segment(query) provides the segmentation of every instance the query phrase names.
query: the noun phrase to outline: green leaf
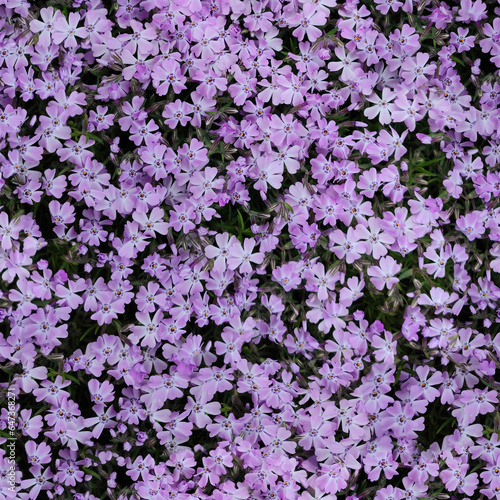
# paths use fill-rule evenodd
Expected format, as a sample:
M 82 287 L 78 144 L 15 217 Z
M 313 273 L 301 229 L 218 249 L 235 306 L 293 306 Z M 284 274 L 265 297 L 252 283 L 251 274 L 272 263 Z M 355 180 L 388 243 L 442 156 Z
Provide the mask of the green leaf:
M 96 333 L 99 327 L 95 325 L 93 325 L 89 327 L 80 338 L 80 342 L 93 330 L 95 330 Z
M 417 167 L 423 167 L 435 164 L 436 163 L 443 161 L 443 157 L 439 157 L 437 158 L 433 158 L 435 159 L 425 161 L 418 164 Z M 434 175 L 436 175 L 435 172 Z
M 413 275 L 413 269 L 408 269 L 406 270 L 398 276 L 398 277 L 400 281 L 408 277 Z
M 75 377 L 74 376 L 69 374 L 65 372 L 64 371 L 61 375 L 63 379 L 68 379 L 74 382 L 79 385 L 80 385 L 80 381 Z
M 445 421 L 439 428 L 436 433 L 436 435 L 440 435 L 438 434 L 447 426 L 455 420 L 454 417 L 451 417 L 446 420 Z
M 245 229 L 245 225 L 244 222 L 243 217 L 239 209 L 237 210 L 237 214 L 239 225 L 241 231 L 242 233 Z
M 96 472 L 86 467 L 82 467 L 82 470 L 86 473 L 91 475 L 99 480 L 102 480 L 102 477 Z
M 452 60 L 457 63 L 464 67 L 465 67 L 465 63 L 457 56 L 452 56 Z

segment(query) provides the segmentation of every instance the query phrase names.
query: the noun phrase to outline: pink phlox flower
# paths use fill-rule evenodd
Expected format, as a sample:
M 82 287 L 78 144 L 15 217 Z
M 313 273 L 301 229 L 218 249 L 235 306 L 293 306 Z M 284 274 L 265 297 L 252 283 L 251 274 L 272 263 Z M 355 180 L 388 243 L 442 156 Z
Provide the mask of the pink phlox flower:
M 39 402 L 43 400 L 48 402 L 50 404 L 55 405 L 60 398 L 69 397 L 70 395 L 67 391 L 63 390 L 63 389 L 71 384 L 71 381 L 69 379 L 63 380 L 59 374 L 53 382 L 47 379 L 42 382 L 40 388 L 33 389 L 33 394 L 36 398 L 36 401 Z
M 291 240 L 296 249 L 297 249 L 303 254 L 307 251 L 308 245 L 311 249 L 315 247 L 322 234 L 321 231 L 316 223 L 310 224 L 301 220 L 300 223 L 294 223 L 290 222 L 288 227 Z M 300 216 L 296 218 L 300 221 Z
M 323 9 L 318 8 L 317 4 L 303 4 L 302 8 L 302 12 L 299 12 L 290 17 L 288 21 L 292 27 L 299 26 L 291 33 L 301 42 L 306 34 L 310 42 L 314 43 L 321 36 L 321 30 L 316 26 L 321 26 L 325 24 L 327 20 L 327 15 Z
M 347 280 L 347 286 L 341 289 L 339 297 L 341 303 L 348 307 L 355 301 L 360 299 L 364 295 L 362 291 L 364 289 L 365 285 L 363 274 L 359 278 L 356 276 L 352 277 Z
M 385 86 L 382 92 L 382 97 L 380 97 L 376 94 L 372 94 L 367 100 L 375 105 L 364 110 L 364 115 L 372 121 L 378 114 L 380 123 L 383 125 L 388 125 L 391 121 L 391 113 L 394 108 L 394 104 L 391 102 L 396 98 L 396 94 L 386 87 Z
M 443 470 L 440 474 L 441 479 L 445 484 L 446 489 L 451 492 L 457 490 L 461 493 L 471 496 L 475 491 L 479 483 L 478 474 L 474 473 L 467 475 L 467 472 L 469 468 L 469 464 L 463 461 L 462 457 L 453 457 L 450 452 L 447 452 L 446 463 L 448 469 Z
M 287 292 L 298 288 L 302 280 L 299 274 L 298 269 L 298 263 L 294 262 L 286 262 L 283 266 L 279 266 L 274 269 L 272 274 L 273 280 L 279 283 L 283 288 Z
M 495 405 L 498 401 L 498 395 L 497 391 L 490 391 L 487 389 L 476 389 L 472 390 L 467 390 L 463 391 L 460 397 L 460 407 L 452 411 L 453 416 L 457 418 L 462 425 L 468 425 L 474 422 L 478 415 L 484 415 L 494 411 Z
M 186 124 L 192 120 L 191 115 L 194 110 L 194 106 L 191 104 L 177 99 L 177 100 L 166 105 L 162 115 L 166 119 L 165 122 L 171 129 L 175 129 L 178 126 L 186 126 Z
M 448 313 L 453 312 L 453 309 L 449 308 L 451 304 L 459 299 L 459 296 L 455 293 L 450 294 L 438 287 L 432 287 L 430 291 L 430 297 L 424 293 L 419 297 L 418 302 L 419 305 L 427 305 L 436 307 L 436 314 L 439 314 L 443 312 Z
M 110 324 L 113 320 L 118 318 L 118 314 L 123 314 L 125 310 L 125 304 L 122 300 L 118 299 L 114 299 L 112 292 L 103 292 L 98 303 L 95 311 L 90 318 L 97 321 L 99 325 Z
M 319 344 L 313 336 L 306 330 L 304 325 L 301 329 L 294 329 L 294 333 L 295 337 L 288 335 L 285 340 L 284 343 L 290 353 L 296 353 L 301 354 L 308 359 L 312 359 L 312 353 L 315 349 L 319 347 Z
M 479 22 L 487 17 L 486 6 L 481 0 L 461 0 L 460 4 L 460 8 L 458 12 L 457 21 L 463 22 L 467 23 L 471 21 L 475 22 Z
M 158 135 L 159 133 L 154 134 L 159 128 L 155 121 L 152 119 L 147 122 L 146 120 L 140 121 L 136 121 L 132 122 L 130 129 L 130 140 L 133 141 L 136 146 L 141 146 L 142 142 L 148 140 L 154 135 Z
M 404 24 L 401 30 L 397 29 L 390 36 L 390 40 L 394 42 L 407 54 L 413 55 L 420 47 L 419 38 L 419 34 L 415 32 L 416 30 L 408 24 Z
M 346 234 L 342 231 L 338 229 L 329 234 L 329 238 L 330 242 L 329 247 L 339 259 L 345 258 L 347 263 L 350 264 L 359 259 L 364 251 L 365 243 L 360 240 L 353 227 L 349 227 Z
M 60 18 L 64 17 L 61 11 L 52 7 L 40 9 L 40 13 L 42 20 L 35 19 L 30 22 L 30 30 L 34 33 L 39 33 L 39 38 L 37 44 L 41 47 L 47 47 L 51 44 L 52 36 L 55 33 L 57 25 L 61 24 Z
M 205 71 L 207 72 L 199 71 L 195 72 L 192 77 L 194 81 L 200 82 L 197 87 L 196 92 L 202 97 L 209 99 L 213 98 L 217 93 L 219 91 L 223 91 L 227 90 L 227 79 L 218 75 L 212 70 Z
M 386 331 L 384 333 L 384 337 L 375 334 L 372 338 L 371 343 L 375 349 L 375 359 L 380 362 L 388 363 L 392 363 L 396 354 L 396 349 L 397 341 L 393 339 L 393 333 Z
M 370 277 L 373 284 L 378 290 L 382 290 L 386 285 L 389 290 L 400 280 L 394 276 L 401 270 L 402 266 L 395 261 L 396 260 L 389 256 L 380 259 L 378 266 L 373 266 L 369 267 L 367 272 Z
M 30 466 L 38 466 L 51 462 L 51 448 L 45 442 L 37 443 L 31 440 L 26 442 L 25 447 L 26 452 L 28 460 Z
M 337 271 L 334 273 L 331 269 L 326 272 L 323 263 L 317 263 L 312 266 L 311 270 L 305 272 L 302 277 L 306 279 L 306 290 L 316 292 L 319 299 L 323 301 L 329 297 L 328 290 L 332 291 L 335 290 L 335 285 L 340 279 L 341 273 Z
M 491 279 L 491 271 L 487 271 L 486 278 L 479 278 L 478 281 L 479 287 L 474 282 L 470 287 L 468 293 L 473 303 L 478 304 L 479 309 L 483 310 L 489 307 L 495 307 L 495 303 L 500 297 L 500 289 L 495 285 Z
M 108 403 L 114 400 L 114 389 L 112 385 L 107 380 L 101 383 L 96 379 L 91 379 L 88 384 L 91 400 L 95 404 L 101 404 Z
M 462 215 L 459 217 L 456 223 L 457 228 L 467 237 L 469 241 L 473 241 L 479 237 L 484 234 L 485 230 L 481 215 L 478 211 L 473 211 L 473 212 Z
M 234 270 L 238 269 L 243 273 L 252 273 L 253 269 L 251 263 L 262 264 L 265 255 L 259 252 L 253 253 L 253 250 L 256 244 L 255 240 L 252 238 L 245 238 L 243 246 L 237 240 L 232 243 L 228 250 L 228 255 L 227 262 L 230 270 Z
M 497 458 L 500 454 L 499 448 L 500 444 L 498 434 L 494 433 L 489 440 L 481 436 L 477 440 L 475 445 L 471 446 L 469 451 L 473 459 L 476 459 L 480 457 L 488 463 L 488 466 L 492 465 L 496 466 L 496 462 Z M 488 481 L 481 475 L 486 484 Z M 500 469 L 497 474 L 500 476 Z M 498 481 L 500 487 L 500 478 Z
M 84 27 L 77 27 L 81 19 L 80 14 L 75 12 L 70 12 L 67 19 L 64 15 L 58 16 L 54 23 L 54 28 L 52 32 L 52 40 L 54 44 L 61 45 L 64 41 L 64 47 L 69 48 L 76 48 L 78 45 L 76 38 L 86 38 L 87 33 Z
M 222 188 L 224 182 L 223 178 L 215 179 L 218 172 L 216 168 L 212 167 L 207 167 L 201 172 L 195 172 L 192 177 L 189 183 L 189 189 L 195 199 L 203 197 L 207 202 L 216 198 L 216 191 Z
M 55 295 L 61 298 L 57 301 L 58 305 L 63 307 L 67 306 L 74 310 L 80 305 L 83 304 L 84 300 L 78 293 L 82 292 L 87 289 L 87 284 L 83 278 L 79 278 L 75 281 L 69 280 L 68 279 L 67 288 L 60 284 L 56 284 Z
M 192 222 L 195 218 L 194 208 L 192 202 L 187 201 L 175 206 L 174 209 L 170 213 L 170 217 L 169 226 L 173 228 L 177 232 L 181 231 L 185 234 L 187 234 L 197 226 Z
M 34 497 L 38 497 L 41 491 L 50 490 L 54 488 L 54 484 L 51 480 L 54 476 L 54 475 L 49 466 L 44 470 L 41 465 L 36 465 L 31 468 L 30 473 L 34 476 L 30 479 L 23 479 L 20 484 L 20 486 L 23 490 L 28 488 L 30 492 L 30 496 Z
M 141 346 L 145 346 L 154 348 L 160 340 L 164 338 L 167 331 L 166 325 L 163 322 L 163 311 L 157 310 L 152 318 L 149 313 L 143 312 L 137 312 L 136 317 L 141 324 L 132 326 L 131 333 L 127 336 L 135 345 L 139 344 L 139 340 L 141 340 Z
M 96 111 L 91 110 L 89 114 L 89 124 L 88 129 L 92 132 L 94 128 L 98 131 L 106 130 L 112 126 L 114 121 L 114 114 L 106 114 L 109 108 L 105 106 L 97 106 Z
M 387 232 L 383 232 L 381 225 L 381 219 L 372 216 L 367 222 L 367 227 L 362 224 L 358 224 L 355 231 L 357 238 L 365 241 L 365 246 L 364 253 L 369 254 L 373 254 L 373 257 L 378 260 L 388 252 L 387 248 L 395 241 L 395 237 Z

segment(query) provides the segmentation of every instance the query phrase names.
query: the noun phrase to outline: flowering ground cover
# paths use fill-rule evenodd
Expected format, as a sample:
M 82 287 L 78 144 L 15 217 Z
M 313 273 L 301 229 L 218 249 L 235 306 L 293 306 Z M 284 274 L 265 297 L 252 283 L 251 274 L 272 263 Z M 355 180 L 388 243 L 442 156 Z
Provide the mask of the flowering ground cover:
M 500 359 L 500 7 L 495 1 L 331 0 L 56 0 L 52 1 L 0 0 L 0 445 L 0 499 L 301 499 L 500 499 L 500 419 L 498 394 Z

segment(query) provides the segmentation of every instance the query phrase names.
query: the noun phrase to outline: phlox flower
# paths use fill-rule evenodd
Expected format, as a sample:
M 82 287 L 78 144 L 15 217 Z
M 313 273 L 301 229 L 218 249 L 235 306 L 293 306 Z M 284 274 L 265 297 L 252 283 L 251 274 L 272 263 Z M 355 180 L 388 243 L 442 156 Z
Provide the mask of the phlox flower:
M 51 114 L 48 116 L 40 116 L 40 124 L 35 133 L 40 134 L 39 144 L 49 152 L 54 152 L 63 146 L 59 140 L 60 139 L 66 140 L 71 139 L 71 131 L 70 127 L 66 126 L 62 118 L 59 114 Z
M 37 310 L 37 306 L 32 302 L 35 297 L 34 286 L 32 282 L 27 280 L 22 276 L 17 282 L 17 286 L 18 290 L 12 289 L 9 294 L 9 299 L 13 302 L 18 302 L 17 308 L 23 315 L 28 316 L 32 313 L 30 312 Z
M 498 403 L 498 395 L 497 391 L 492 391 L 476 389 L 472 390 L 467 390 L 463 391 L 460 397 L 460 408 L 453 410 L 452 414 L 464 425 L 468 425 L 474 422 L 476 418 L 479 414 L 484 415 L 493 412 L 495 408 L 494 404 Z
M 473 495 L 479 483 L 478 474 L 474 473 L 467 475 L 467 472 L 469 468 L 469 464 L 463 462 L 461 458 L 452 457 L 449 451 L 446 461 L 447 469 L 443 470 L 440 474 L 441 479 L 445 484 L 446 489 L 451 492 L 458 490 L 458 492 L 471 496 Z
M 470 451 L 472 459 L 476 459 L 479 457 L 484 460 L 490 465 L 495 465 L 496 460 L 499 455 L 499 448 L 500 444 L 497 433 L 494 433 L 489 440 L 483 437 L 478 438 L 475 445 L 470 447 Z M 500 476 L 500 470 L 496 473 Z M 483 480 L 488 483 L 484 477 Z M 498 481 L 500 484 L 500 479 Z
M 90 428 L 93 427 L 92 432 L 92 437 L 98 439 L 101 435 L 104 429 L 109 429 L 113 428 L 117 426 L 117 422 L 113 420 L 117 414 L 112 406 L 106 407 L 104 404 L 100 403 L 94 406 L 92 410 L 96 413 L 96 417 L 86 418 L 85 421 L 86 426 Z
M 188 201 L 186 201 L 174 207 L 170 214 L 169 226 L 173 228 L 175 231 L 179 232 L 182 230 L 183 233 L 186 234 L 196 227 L 192 221 L 195 217 L 193 205 Z
M 187 123 L 193 119 L 189 115 L 193 113 L 193 105 L 189 103 L 177 99 L 177 100 L 166 105 L 162 115 L 166 119 L 165 122 L 172 130 L 179 126 L 186 126 Z
M 61 198 L 66 188 L 67 184 L 66 180 L 66 176 L 62 175 L 55 177 L 56 171 L 55 169 L 48 169 L 44 171 L 44 176 L 42 179 L 42 189 L 50 196 L 57 198 Z
M 188 479 L 192 477 L 195 473 L 195 469 L 193 468 L 196 464 L 192 450 L 188 449 L 183 449 L 185 450 L 180 450 L 170 455 L 169 459 L 165 464 L 173 468 L 173 472 L 172 474 L 175 481 L 179 480 L 181 476 Z M 203 427 L 201 424 L 199 427 Z
M 333 496 L 347 486 L 347 481 L 349 477 L 349 471 L 338 464 L 331 464 L 329 465 L 323 465 L 320 470 L 315 483 L 320 490 Z
M 273 280 L 279 283 L 283 287 L 286 292 L 296 289 L 303 279 L 299 276 L 298 267 L 296 262 L 287 262 L 287 263 L 274 269 L 272 274 Z
M 59 397 L 60 398 L 69 397 L 70 395 L 67 391 L 63 390 L 63 389 L 71 384 L 71 382 L 69 379 L 63 380 L 59 374 L 53 383 L 47 379 L 41 383 L 41 387 L 33 390 L 33 395 L 36 396 L 36 401 L 39 402 L 43 400 L 48 402 L 50 404 L 55 405 Z
M 376 456 L 371 454 L 364 459 L 365 468 L 368 473 L 368 479 L 371 481 L 375 481 L 379 479 L 381 473 L 383 473 L 386 478 L 390 479 L 398 474 L 397 470 L 397 464 L 390 454 L 380 454 Z
M 378 114 L 380 123 L 383 125 L 388 125 L 391 121 L 391 113 L 394 108 L 394 103 L 391 102 L 396 98 L 396 94 L 388 88 L 386 86 L 382 92 L 382 97 L 380 97 L 375 93 L 366 99 L 370 102 L 375 104 L 374 105 L 364 110 L 364 115 L 372 121 Z
M 358 58 L 355 51 L 350 51 L 346 52 L 344 47 L 336 47 L 334 51 L 336 58 L 340 59 L 337 61 L 329 62 L 328 67 L 329 71 L 338 71 L 342 70 L 340 77 L 341 81 L 346 81 L 353 80 L 355 76 L 353 69 L 360 66 L 360 63 L 355 62 Z
M 430 291 L 430 297 L 424 293 L 419 297 L 418 302 L 419 305 L 430 305 L 436 307 L 436 313 L 438 314 L 444 311 L 448 313 L 454 310 L 450 308 L 450 304 L 457 301 L 459 297 L 456 293 L 452 293 L 451 295 L 447 292 L 438 287 L 432 287 Z
M 298 444 L 306 450 L 312 449 L 325 448 L 326 444 L 325 440 L 327 436 L 331 435 L 334 429 L 334 424 L 330 421 L 334 415 L 329 411 L 323 412 L 320 406 L 309 410 L 308 419 L 304 418 L 301 424 L 302 431 L 301 436 L 302 436 Z M 339 412 L 335 409 L 334 414 Z
M 134 344 L 138 344 L 141 338 L 141 346 L 155 347 L 157 343 L 163 338 L 167 331 L 167 329 L 163 322 L 163 314 L 161 310 L 157 310 L 152 319 L 149 313 L 141 312 L 136 312 L 136 318 L 142 323 L 139 326 L 135 325 L 132 327 L 131 332 L 128 336 Z
M 281 118 L 274 114 L 271 116 L 270 126 L 272 131 L 270 139 L 275 145 L 277 147 L 294 145 L 299 140 L 307 135 L 307 131 L 298 119 L 294 119 L 293 114 L 281 115 Z
M 320 154 L 317 158 L 310 159 L 311 165 L 312 177 L 318 181 L 318 184 L 323 185 L 328 181 L 332 179 L 335 173 L 333 162 L 324 156 Z
M 379 489 L 376 493 L 374 500 L 402 500 L 404 497 L 404 491 L 397 487 L 396 488 L 391 485 L 386 487 Z M 400 3 L 399 1 L 395 3 Z
M 61 204 L 56 200 L 54 200 L 49 203 L 49 209 L 52 218 L 52 222 L 57 225 L 63 225 L 65 226 L 75 221 L 75 210 L 73 206 L 68 202 Z
M 477 22 L 482 20 L 487 17 L 486 9 L 486 5 L 480 0 L 472 1 L 474 0 L 461 0 L 460 4 L 460 8 L 458 12 L 457 21 L 462 22 L 471 22 L 469 21 Z
M 175 94 L 178 94 L 186 88 L 185 84 L 187 80 L 186 76 L 182 72 L 180 65 L 175 59 L 171 59 L 167 60 L 163 60 L 158 64 L 154 65 L 151 75 L 153 83 L 156 89 L 156 93 L 160 96 L 166 95 L 171 87 Z
M 229 86 L 228 91 L 237 106 L 243 105 L 256 91 L 256 87 L 257 79 L 251 77 L 252 72 L 244 74 L 237 65 L 236 70 L 234 74 L 234 78 L 237 83 Z
M 428 248 L 424 254 L 426 258 L 433 261 L 431 264 L 425 264 L 424 267 L 428 272 L 434 276 L 434 278 L 439 277 L 444 277 L 446 264 L 449 258 L 449 254 L 445 249 L 441 248 L 438 254 L 435 248 Z
M 387 15 L 390 9 L 392 8 L 393 12 L 397 12 L 402 5 L 403 7 L 403 3 L 397 0 L 396 1 L 392 0 L 374 0 L 377 5 L 376 9 L 380 11 L 383 15 Z
M 95 129 L 98 131 L 106 130 L 112 126 L 114 121 L 114 114 L 106 114 L 108 110 L 108 107 L 102 106 L 97 106 L 96 111 L 91 110 L 89 116 L 89 130 L 92 131 Z
M 85 27 L 78 27 L 81 18 L 79 13 L 71 12 L 69 14 L 67 20 L 65 16 L 57 16 L 57 18 L 54 22 L 54 28 L 52 32 L 52 39 L 54 44 L 61 45 L 64 41 L 64 47 L 69 48 L 76 48 L 78 44 L 77 45 L 76 37 L 81 38 L 86 38 L 87 34 Z M 45 26 L 44 33 L 48 27 Z
M 362 253 L 364 253 L 365 243 L 360 240 L 353 227 L 349 227 L 346 234 L 342 231 L 338 229 L 329 234 L 329 238 L 330 242 L 329 247 L 339 259 L 345 258 L 347 263 L 351 264 L 356 260 L 360 258 Z
M 44 491 L 53 489 L 54 485 L 51 480 L 54 476 L 49 466 L 44 470 L 41 465 L 36 465 L 31 468 L 30 472 L 34 477 L 30 479 L 23 479 L 21 482 L 20 487 L 24 490 L 28 489 L 30 491 L 29 498 L 37 498 L 41 491 Z
M 485 231 L 484 225 L 481 217 L 477 211 L 473 211 L 475 212 L 468 213 L 459 217 L 456 224 L 457 228 L 467 237 L 469 241 L 473 241 L 481 236 Z
M 232 243 L 228 250 L 228 255 L 227 262 L 230 270 L 234 270 L 239 269 L 243 273 L 252 273 L 252 267 L 251 263 L 262 264 L 265 255 L 259 252 L 252 253 L 256 243 L 253 238 L 245 238 L 243 246 L 237 240 Z
M 376 191 L 377 191 L 381 184 L 378 178 L 377 170 L 372 167 L 372 168 L 363 172 L 360 176 L 357 185 L 358 188 L 361 189 L 361 194 L 369 198 L 373 198 Z
M 323 263 L 315 263 L 311 269 L 303 273 L 303 278 L 306 278 L 306 290 L 316 292 L 319 300 L 325 301 L 328 297 L 328 290 L 334 291 L 335 287 L 335 283 L 340 280 L 341 275 L 338 271 L 334 274 L 331 269 L 326 272 Z
M 33 179 L 29 179 L 25 184 L 17 187 L 14 192 L 18 197 L 21 203 L 26 203 L 31 205 L 35 202 L 36 203 L 40 202 L 43 193 L 39 190 L 42 184 Z
M 298 37 L 296 38 L 301 42 L 306 34 L 309 40 L 309 41 L 314 43 L 321 35 L 321 30 L 316 26 L 321 26 L 325 24 L 327 20 L 327 15 L 323 9 L 319 9 L 316 4 L 302 4 L 302 12 L 293 15 L 289 20 L 291 26 L 298 26 L 293 32 L 293 36 Z
M 26 441 L 25 448 L 26 452 L 30 466 L 42 465 L 51 462 L 51 449 L 44 441 L 38 444 L 34 441 Z
M 389 363 L 393 363 L 396 353 L 396 348 L 397 342 L 393 338 L 393 333 L 386 331 L 384 333 L 384 338 L 378 335 L 374 335 L 371 341 L 371 343 L 375 349 L 375 359 L 380 362 Z
M 479 310 L 484 310 L 488 307 L 494 308 L 497 300 L 500 298 L 500 289 L 491 281 L 491 271 L 486 271 L 486 278 L 479 278 L 478 280 L 479 288 L 474 282 L 470 287 L 468 293 L 473 303 L 478 304 Z
M 39 38 L 37 44 L 43 47 L 48 47 L 51 42 L 53 33 L 56 31 L 56 26 L 61 22 L 60 17 L 64 18 L 60 10 L 56 10 L 52 7 L 40 9 L 40 13 L 42 20 L 35 19 L 30 22 L 30 30 L 34 33 L 39 33 Z
M 307 250 L 307 246 L 314 248 L 322 234 L 316 223 L 311 224 L 303 223 L 302 225 L 291 223 L 289 223 L 289 231 L 292 242 L 298 250 L 304 254 Z
M 312 359 L 312 353 L 315 349 L 319 347 L 319 344 L 313 336 L 303 327 L 299 329 L 294 329 L 295 337 L 288 335 L 285 340 L 284 343 L 290 353 L 296 353 L 304 355 L 308 359 Z
M 495 454 L 493 463 L 489 464 L 485 467 L 485 471 L 483 471 L 480 475 L 486 485 L 487 484 L 491 488 L 495 489 L 500 488 L 500 465 L 498 464 L 499 460 L 499 454 L 497 451 Z
M 378 290 L 382 290 L 386 285 L 389 290 L 400 280 L 394 276 L 401 270 L 402 266 L 395 261 L 396 260 L 389 256 L 380 259 L 378 266 L 372 266 L 368 268 L 367 273 L 371 277 L 371 281 Z
M 140 146 L 143 142 L 155 135 L 154 132 L 158 130 L 158 125 L 152 119 L 146 122 L 146 120 L 135 122 L 137 121 L 132 122 L 130 133 L 130 140 L 133 141 L 136 146 Z
M 91 318 L 97 321 L 99 325 L 110 324 L 113 320 L 118 318 L 118 314 L 123 314 L 125 309 L 125 303 L 121 300 L 113 300 L 113 294 L 110 292 L 103 292 L 94 314 L 92 314 Z
M 148 243 L 147 239 L 139 229 L 139 225 L 136 221 L 132 222 L 128 221 L 125 228 L 123 244 L 120 245 L 120 239 L 115 239 L 112 243 L 118 247 L 118 254 L 123 257 L 132 258 L 136 257 L 138 252 L 143 250 L 147 247 Z
M 227 79 L 216 74 L 212 69 L 207 72 L 197 71 L 192 77 L 194 81 L 200 82 L 197 88 L 197 93 L 202 97 L 209 99 L 213 98 L 219 90 L 223 91 L 227 90 Z
M 355 301 L 359 299 L 364 295 L 362 291 L 365 287 L 365 283 L 362 274 L 359 279 L 357 276 L 347 279 L 347 287 L 342 288 L 340 291 L 340 300 L 347 308 Z
M 364 253 L 369 254 L 373 254 L 373 257 L 378 260 L 388 252 L 387 247 L 393 243 L 394 243 L 395 239 L 392 235 L 387 232 L 383 232 L 381 225 L 381 220 L 375 217 L 371 217 L 367 222 L 367 227 L 359 223 L 355 230 L 356 235 L 359 240 L 365 240 L 365 246 Z

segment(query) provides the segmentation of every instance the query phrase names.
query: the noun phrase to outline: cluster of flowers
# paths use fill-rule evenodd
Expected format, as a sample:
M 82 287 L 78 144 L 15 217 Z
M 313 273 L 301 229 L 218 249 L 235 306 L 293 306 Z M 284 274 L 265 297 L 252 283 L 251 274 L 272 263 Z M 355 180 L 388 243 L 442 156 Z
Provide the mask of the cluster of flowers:
M 1 444 L 7 443 L 8 422 L 15 418 L 18 450 L 14 488 L 9 481 L 10 462 L 5 449 L 0 452 L 0 499 L 69 498 L 156 499 L 415 499 L 447 492 L 462 497 L 500 498 L 500 451 L 496 370 L 499 365 L 500 179 L 500 7 L 478 1 L 351 0 L 120 0 L 111 7 L 95 0 L 40 3 L 23 0 L 0 0 L 0 246 L 1 306 L 0 361 L 9 378 L 1 389 L 17 396 L 16 412 L 0 411 Z

